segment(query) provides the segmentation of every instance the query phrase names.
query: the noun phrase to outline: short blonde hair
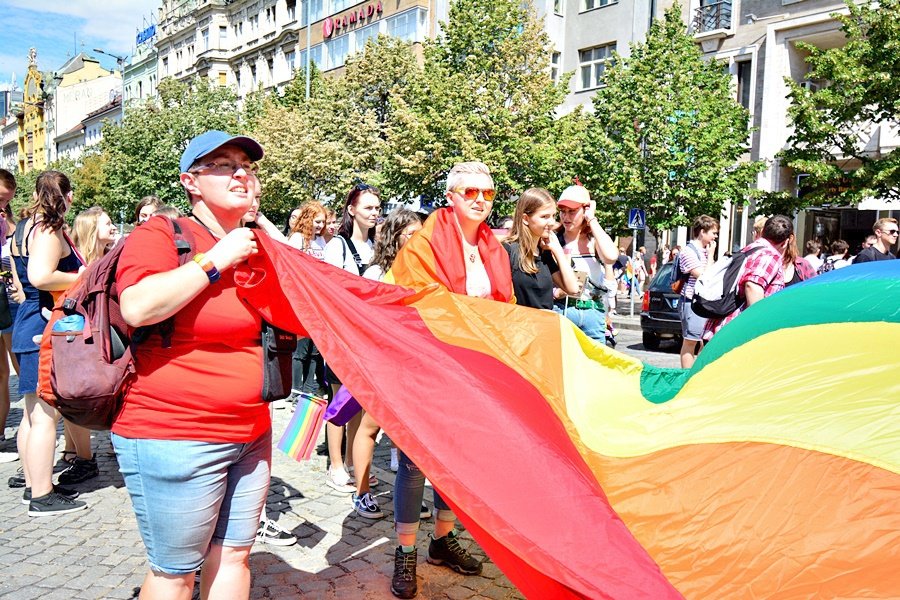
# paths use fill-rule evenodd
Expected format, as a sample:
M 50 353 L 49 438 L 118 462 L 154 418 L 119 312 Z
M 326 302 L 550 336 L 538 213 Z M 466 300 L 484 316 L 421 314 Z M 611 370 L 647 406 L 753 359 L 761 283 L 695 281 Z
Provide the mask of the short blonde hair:
M 473 174 L 479 174 L 491 176 L 490 171 L 486 164 L 476 161 L 464 162 L 455 164 L 448 173 L 446 184 L 446 191 L 450 191 L 459 187 L 464 175 Z

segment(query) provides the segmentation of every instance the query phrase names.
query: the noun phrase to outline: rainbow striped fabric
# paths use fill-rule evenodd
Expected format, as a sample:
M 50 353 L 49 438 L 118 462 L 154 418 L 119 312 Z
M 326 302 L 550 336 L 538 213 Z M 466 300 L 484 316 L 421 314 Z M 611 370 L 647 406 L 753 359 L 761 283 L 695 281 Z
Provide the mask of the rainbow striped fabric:
M 300 394 L 293 415 L 276 447 L 295 460 L 300 461 L 309 460 L 315 447 L 323 422 L 323 415 L 327 404 L 325 400 L 308 394 Z
M 250 267 L 237 274 L 245 298 L 276 326 L 309 334 L 355 397 L 440 489 L 484 550 L 526 596 L 537 598 L 896 598 L 900 583 L 900 365 L 895 354 L 900 331 L 900 260 L 851 266 L 789 288 L 753 306 L 714 337 L 691 370 L 655 368 L 592 342 L 565 319 L 549 312 L 453 294 L 437 284 L 416 289 L 373 282 L 342 272 L 264 237 Z

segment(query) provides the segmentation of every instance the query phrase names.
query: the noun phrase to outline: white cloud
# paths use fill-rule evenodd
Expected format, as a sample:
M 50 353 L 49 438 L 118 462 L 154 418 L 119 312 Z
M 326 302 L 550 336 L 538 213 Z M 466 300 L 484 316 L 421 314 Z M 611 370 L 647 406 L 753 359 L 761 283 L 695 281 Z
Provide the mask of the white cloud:
M 60 15 L 84 20 L 84 24 L 77 33 L 85 42 L 85 50 L 89 52 L 96 46 L 117 54 L 130 54 L 133 48 L 137 30 L 144 28 L 144 19 L 149 19 L 151 15 L 157 17 L 161 0 L 71 0 L 67 1 L 51 0 L 4 0 L 5 5 L 31 11 Z

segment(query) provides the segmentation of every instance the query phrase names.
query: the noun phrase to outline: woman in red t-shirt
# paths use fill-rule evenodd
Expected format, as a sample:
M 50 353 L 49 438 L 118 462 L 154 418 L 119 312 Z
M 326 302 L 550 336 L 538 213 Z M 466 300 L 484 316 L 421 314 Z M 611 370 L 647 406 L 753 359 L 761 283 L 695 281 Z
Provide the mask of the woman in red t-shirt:
M 155 332 L 135 348 L 136 374 L 112 430 L 112 440 L 149 557 L 150 569 L 142 587 L 142 599 L 190 599 L 196 570 L 202 565 L 201 584 L 203 597 L 248 598 L 250 586 L 249 555 L 268 487 L 271 455 L 271 420 L 262 397 L 261 321 L 258 314 L 239 300 L 232 270 L 258 251 L 253 232 L 240 224 L 259 189 L 255 162 L 264 156 L 261 146 L 249 137 L 233 137 L 221 131 L 211 131 L 194 138 L 182 155 L 180 179 L 192 204 L 191 218 L 179 222 L 194 234 L 195 259 L 180 267 L 170 225 L 163 217 L 153 217 L 129 236 L 116 269 L 122 315 L 131 327 L 149 327 L 172 317 L 174 329 L 166 344 Z

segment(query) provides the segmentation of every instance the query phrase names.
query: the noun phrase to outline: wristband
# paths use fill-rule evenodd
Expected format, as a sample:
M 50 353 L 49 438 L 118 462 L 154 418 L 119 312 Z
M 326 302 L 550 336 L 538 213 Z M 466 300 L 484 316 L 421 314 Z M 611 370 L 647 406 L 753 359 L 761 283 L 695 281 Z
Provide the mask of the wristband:
M 193 257 L 193 261 L 201 267 L 209 279 L 210 284 L 216 283 L 220 278 L 220 273 L 213 263 L 201 252 L 197 252 Z

